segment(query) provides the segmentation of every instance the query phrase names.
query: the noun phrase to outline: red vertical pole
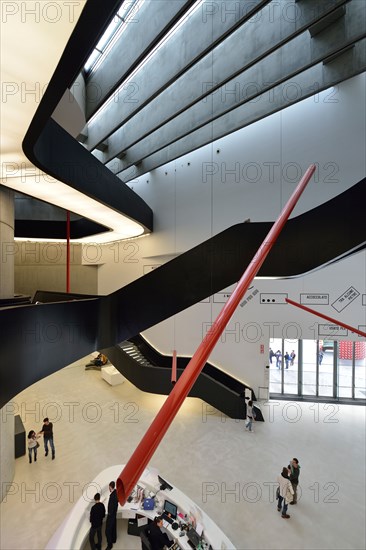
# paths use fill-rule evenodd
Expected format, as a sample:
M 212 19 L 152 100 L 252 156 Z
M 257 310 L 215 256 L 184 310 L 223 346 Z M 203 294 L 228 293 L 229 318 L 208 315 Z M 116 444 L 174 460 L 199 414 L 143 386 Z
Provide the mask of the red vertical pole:
M 66 292 L 69 293 L 70 291 L 70 213 L 71 212 L 67 211 L 66 216 L 66 232 L 67 236 L 66 251 Z
M 176 383 L 177 379 L 177 354 L 176 350 L 173 350 L 172 362 L 172 366 L 171 381 L 173 385 Z
M 286 298 L 286 302 L 297 307 L 329 321 L 339 326 L 341 326 L 349 330 L 362 336 L 366 337 L 366 333 L 349 325 L 335 319 L 324 314 L 318 312 L 308 307 L 298 303 L 290 299 Z
M 139 479 L 142 473 L 176 415 L 199 375 L 211 352 L 252 281 L 262 265 L 301 195 L 316 169 L 315 165 L 311 165 L 307 170 L 277 220 L 274 224 L 241 278 L 237 286 L 188 364 L 163 405 L 121 473 L 117 481 L 117 492 L 119 503 L 123 505 Z

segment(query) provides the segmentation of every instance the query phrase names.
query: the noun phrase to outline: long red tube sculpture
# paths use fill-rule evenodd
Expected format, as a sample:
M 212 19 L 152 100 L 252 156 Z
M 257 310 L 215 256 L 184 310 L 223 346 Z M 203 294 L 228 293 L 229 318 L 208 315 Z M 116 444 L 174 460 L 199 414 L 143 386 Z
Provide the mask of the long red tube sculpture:
M 286 302 L 297 307 L 329 321 L 339 326 L 341 326 L 349 330 L 362 336 L 366 337 L 366 333 L 349 325 L 344 323 L 324 314 L 318 312 L 304 305 L 287 298 L 286 297 Z
M 263 242 L 238 283 L 235 289 L 199 346 L 158 413 L 124 468 L 117 480 L 117 493 L 120 504 L 124 505 L 127 499 L 176 415 L 199 375 L 211 352 L 253 279 L 262 265 L 315 170 L 315 165 L 311 165 L 307 170 Z

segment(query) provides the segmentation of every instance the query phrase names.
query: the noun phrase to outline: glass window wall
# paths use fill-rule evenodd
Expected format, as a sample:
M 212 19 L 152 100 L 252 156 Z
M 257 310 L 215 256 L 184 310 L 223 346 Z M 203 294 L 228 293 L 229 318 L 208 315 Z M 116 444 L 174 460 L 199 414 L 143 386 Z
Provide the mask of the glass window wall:
M 290 340 L 275 338 L 269 341 L 270 349 L 269 357 L 270 373 L 270 394 L 281 394 L 286 396 L 312 397 L 322 399 L 326 398 L 333 399 L 366 399 L 366 342 L 358 342 L 326 340 Z

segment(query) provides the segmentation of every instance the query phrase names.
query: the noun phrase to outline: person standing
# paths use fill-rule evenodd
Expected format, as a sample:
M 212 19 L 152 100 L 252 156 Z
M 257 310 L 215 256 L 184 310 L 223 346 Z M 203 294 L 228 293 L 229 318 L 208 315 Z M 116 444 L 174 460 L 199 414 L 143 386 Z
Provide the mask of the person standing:
M 296 357 L 296 355 L 293 349 L 290 354 L 290 365 L 292 366 L 294 365 L 294 361 Z
M 91 526 L 89 534 L 89 539 L 91 550 L 101 550 L 102 540 L 102 523 L 105 516 L 105 508 L 104 504 L 100 502 L 100 493 L 96 493 L 94 497 L 95 503 L 92 507 L 90 513 L 90 520 Z M 97 535 L 97 542 L 95 545 L 95 535 Z
M 276 358 L 276 366 L 279 370 L 281 368 L 281 364 L 282 354 L 280 350 L 277 350 L 275 354 Z
M 285 364 L 285 368 L 287 369 L 289 368 L 290 356 L 287 351 L 284 356 Z
M 282 508 L 282 518 L 287 519 L 291 517 L 287 513 L 288 504 L 292 501 L 294 491 L 293 490 L 292 485 L 289 478 L 289 472 L 287 467 L 283 467 L 281 474 L 278 476 L 277 480 L 279 484 L 277 510 L 281 512 L 281 506 Z M 282 506 L 283 501 L 283 508 Z
M 117 520 L 116 516 L 118 508 L 118 501 L 117 492 L 115 488 L 115 482 L 111 481 L 109 484 L 109 488 L 110 494 L 108 504 L 106 526 L 105 532 L 107 540 L 107 545 L 106 550 L 111 550 L 113 546 L 117 539 Z
M 275 354 L 272 349 L 271 347 L 269 350 L 269 358 L 270 364 L 272 364 L 272 360 L 275 355 Z
M 253 409 L 253 404 L 252 400 L 249 400 L 247 406 L 246 410 L 247 422 L 245 426 L 245 429 L 250 431 L 250 432 L 254 431 L 252 429 L 252 424 L 254 419 L 255 421 L 255 413 Z
M 35 463 L 37 460 L 37 449 L 39 446 L 39 444 L 37 440 L 40 436 L 35 434 L 37 433 L 33 430 L 31 430 L 28 434 L 28 447 L 29 463 L 32 463 L 32 453 L 33 451 L 34 461 Z
M 48 455 L 48 445 L 49 443 L 52 451 L 52 460 L 56 459 L 55 458 L 55 450 L 53 438 L 53 423 L 49 421 L 49 417 L 46 417 L 43 421 L 44 423 L 42 427 L 42 430 L 37 434 L 39 435 L 43 435 L 44 439 L 45 456 L 47 457 Z
M 288 467 L 288 469 L 290 472 L 290 480 L 294 493 L 292 502 L 289 503 L 293 505 L 297 503 L 297 489 L 299 481 L 300 467 L 299 462 L 297 458 L 293 458 Z

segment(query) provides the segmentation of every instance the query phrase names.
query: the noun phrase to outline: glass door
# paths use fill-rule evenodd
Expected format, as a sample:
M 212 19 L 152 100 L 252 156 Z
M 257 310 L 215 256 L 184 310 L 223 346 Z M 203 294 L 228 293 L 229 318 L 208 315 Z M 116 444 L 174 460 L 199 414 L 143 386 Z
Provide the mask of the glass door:
M 335 345 L 334 341 L 319 340 L 318 345 L 318 374 L 317 395 L 321 397 L 333 397 L 334 391 L 333 384 L 334 386 L 334 349 Z
M 292 396 L 337 399 L 366 399 L 366 342 L 339 341 L 329 340 L 290 340 L 275 338 L 270 340 L 270 350 L 269 361 L 270 371 L 269 392 L 275 394 Z
M 284 385 L 284 393 L 291 395 L 298 395 L 300 390 L 299 385 L 299 378 L 298 380 L 299 373 L 298 369 L 299 361 L 299 344 L 298 340 L 293 340 L 283 339 L 283 360 L 282 365 L 284 376 L 283 375 Z

